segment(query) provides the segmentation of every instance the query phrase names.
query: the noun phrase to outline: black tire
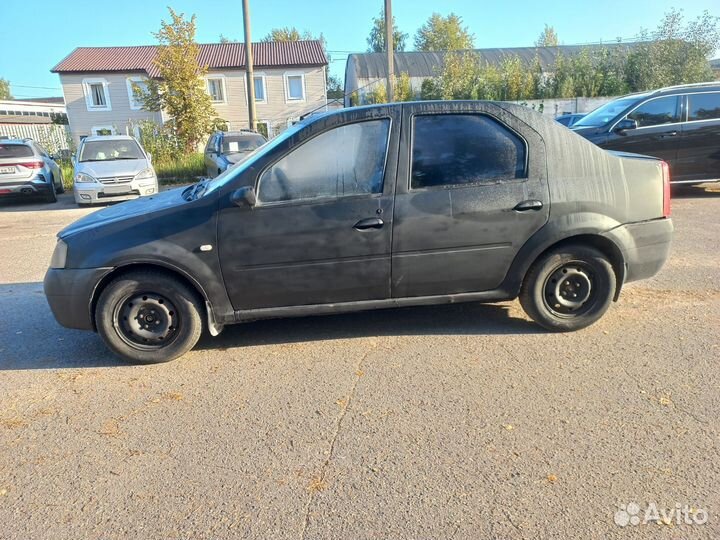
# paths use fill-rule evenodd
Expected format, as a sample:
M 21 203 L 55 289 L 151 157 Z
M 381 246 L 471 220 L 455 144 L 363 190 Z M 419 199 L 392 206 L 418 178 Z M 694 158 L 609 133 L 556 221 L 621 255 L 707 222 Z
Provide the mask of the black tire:
M 95 309 L 95 318 L 98 332 L 110 350 L 126 361 L 145 364 L 167 362 L 183 355 L 195 346 L 201 334 L 203 326 L 202 303 L 194 290 L 170 274 L 161 271 L 139 270 L 121 275 L 110 282 L 101 293 Z
M 587 327 L 600 319 L 610 306 L 616 290 L 616 276 L 611 264 L 605 255 L 595 248 L 577 245 L 567 245 L 552 250 L 544 255 L 534 263 L 526 275 L 520 293 L 519 300 L 526 313 L 537 323 L 546 329 L 558 332 L 574 331 Z
M 44 195 L 44 201 L 47 203 L 57 203 L 57 195 L 55 183 L 53 178 L 51 176 L 50 181 L 50 187 L 49 192 Z

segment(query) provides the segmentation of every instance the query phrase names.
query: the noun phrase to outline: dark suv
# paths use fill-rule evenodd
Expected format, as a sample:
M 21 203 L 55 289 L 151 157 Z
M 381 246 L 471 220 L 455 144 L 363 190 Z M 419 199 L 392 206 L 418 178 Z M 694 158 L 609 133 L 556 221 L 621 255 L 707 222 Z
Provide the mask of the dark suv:
M 578 330 L 598 320 L 618 296 L 624 283 L 653 276 L 668 257 L 672 230 L 667 164 L 654 158 L 606 152 L 552 120 L 523 106 L 501 103 L 448 101 L 394 104 L 351 108 L 309 119 L 291 127 L 219 177 L 98 211 L 62 230 L 45 281 L 45 292 L 56 319 L 67 327 L 97 330 L 110 348 L 124 358 L 142 362 L 169 361 L 193 347 L 205 327 L 214 336 L 224 325 L 257 319 L 333 313 L 393 307 L 519 298 L 526 312 L 542 326 L 554 331 Z
M 672 183 L 695 184 L 720 180 L 720 83 L 715 82 L 669 87 L 650 92 L 628 95 L 611 101 L 588 114 L 572 126 L 572 130 L 605 149 L 623 151 L 654 156 L 669 163 Z

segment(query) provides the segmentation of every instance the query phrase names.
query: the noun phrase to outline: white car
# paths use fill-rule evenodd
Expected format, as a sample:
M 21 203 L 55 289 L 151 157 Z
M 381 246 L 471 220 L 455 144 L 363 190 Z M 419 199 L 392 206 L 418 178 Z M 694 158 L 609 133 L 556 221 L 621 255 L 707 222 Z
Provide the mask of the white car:
M 81 143 L 74 164 L 74 195 L 77 205 L 87 205 L 95 203 L 120 201 L 132 199 L 157 193 L 159 189 L 157 177 L 151 163 L 150 155 L 146 153 L 136 139 L 130 136 L 92 136 L 84 139 Z

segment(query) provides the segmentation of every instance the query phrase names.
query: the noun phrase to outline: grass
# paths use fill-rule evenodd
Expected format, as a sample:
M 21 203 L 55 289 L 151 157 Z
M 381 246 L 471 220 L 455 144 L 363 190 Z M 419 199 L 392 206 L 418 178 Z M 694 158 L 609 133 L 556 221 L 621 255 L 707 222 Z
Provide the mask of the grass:
M 196 182 L 199 176 L 204 176 L 206 172 L 204 162 L 204 157 L 202 153 L 193 153 L 174 160 L 160 160 L 153 162 L 153 166 L 157 174 L 160 185 L 169 185 Z M 71 161 L 67 160 L 62 160 L 58 162 L 62 170 L 63 178 L 63 182 L 66 190 L 72 190 L 73 184 L 73 166 Z

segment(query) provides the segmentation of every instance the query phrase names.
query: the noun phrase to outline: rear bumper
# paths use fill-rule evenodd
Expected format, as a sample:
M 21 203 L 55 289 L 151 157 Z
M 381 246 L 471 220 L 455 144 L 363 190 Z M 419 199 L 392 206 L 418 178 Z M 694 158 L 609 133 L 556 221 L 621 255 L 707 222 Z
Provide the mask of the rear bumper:
M 0 199 L 8 198 L 25 197 L 42 196 L 51 193 L 51 184 L 47 182 L 17 181 L 19 182 L 0 183 Z
M 628 224 L 616 228 L 604 234 L 621 249 L 625 264 L 625 282 L 629 282 L 652 277 L 662 268 L 669 256 L 673 231 L 673 224 L 671 219 L 663 218 L 650 221 Z
M 113 268 L 71 269 L 51 269 L 47 271 L 44 280 L 44 291 L 52 312 L 59 324 L 65 327 L 86 330 L 94 330 L 91 308 L 91 304 L 94 292 L 101 279 L 110 272 Z

